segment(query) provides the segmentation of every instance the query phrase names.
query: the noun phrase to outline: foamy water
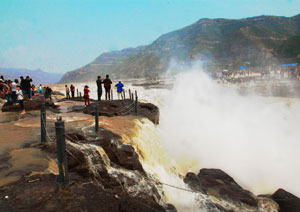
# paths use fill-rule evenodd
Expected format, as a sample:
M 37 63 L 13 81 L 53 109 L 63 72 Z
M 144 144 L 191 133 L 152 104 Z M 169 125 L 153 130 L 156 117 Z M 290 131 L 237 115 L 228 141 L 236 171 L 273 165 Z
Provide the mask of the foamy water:
M 202 168 L 220 168 L 229 174 L 243 187 L 257 194 L 272 193 L 280 187 L 300 197 L 300 186 L 298 181 L 300 177 L 299 152 L 299 142 L 300 132 L 298 128 L 300 121 L 300 103 L 299 99 L 263 97 L 253 93 L 242 97 L 233 86 L 226 86 L 211 79 L 197 67 L 178 75 L 174 84 L 173 90 L 161 89 L 148 89 L 133 86 L 129 83 L 125 83 L 125 89 L 137 90 L 140 100 L 154 103 L 160 107 L 160 125 L 156 126 L 146 121 L 136 123 L 138 127 L 132 141 L 137 148 L 143 152 L 143 165 L 146 171 L 162 182 L 168 182 L 179 187 L 186 188 L 179 175 L 185 175 L 187 171 L 197 172 Z M 168 187 L 163 187 L 169 201 L 179 209 L 184 210 L 188 207 L 192 210 L 198 207 L 202 197 L 185 192 L 180 192 Z M 96 83 L 89 83 L 92 98 L 96 98 Z M 83 89 L 85 84 L 74 84 L 78 89 Z

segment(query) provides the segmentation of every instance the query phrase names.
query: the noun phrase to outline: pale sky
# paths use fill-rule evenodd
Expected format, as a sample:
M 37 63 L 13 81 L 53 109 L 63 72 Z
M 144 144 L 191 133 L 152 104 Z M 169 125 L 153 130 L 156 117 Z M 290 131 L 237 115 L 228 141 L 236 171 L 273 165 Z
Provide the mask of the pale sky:
M 263 15 L 293 16 L 300 13 L 300 0 L 25 0 L 0 0 L 0 67 L 6 67 L 36 69 L 40 68 L 44 71 L 62 73 L 76 69 L 92 61 L 103 52 L 150 44 L 162 34 L 187 26 L 202 18 L 230 18 L 235 19 Z

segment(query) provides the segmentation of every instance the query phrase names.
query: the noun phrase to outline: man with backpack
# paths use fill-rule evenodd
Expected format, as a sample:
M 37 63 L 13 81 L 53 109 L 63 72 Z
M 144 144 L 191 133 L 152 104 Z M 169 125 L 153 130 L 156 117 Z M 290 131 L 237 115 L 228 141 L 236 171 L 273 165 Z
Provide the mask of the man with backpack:
M 111 98 L 110 93 L 112 81 L 109 79 L 109 75 L 106 75 L 106 79 L 103 80 L 103 82 L 105 90 L 105 98 L 106 100 L 110 100 Z

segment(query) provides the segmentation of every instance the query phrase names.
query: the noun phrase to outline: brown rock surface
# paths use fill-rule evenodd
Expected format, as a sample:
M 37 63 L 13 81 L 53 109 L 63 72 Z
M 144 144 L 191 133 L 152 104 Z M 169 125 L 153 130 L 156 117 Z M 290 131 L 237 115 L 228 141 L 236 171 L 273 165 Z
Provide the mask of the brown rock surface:
M 92 101 L 92 103 L 86 107 L 84 105 L 80 106 L 73 106 L 73 107 L 71 111 L 74 112 L 82 112 L 86 114 L 90 114 L 95 115 L 96 111 L 96 103 L 100 104 L 99 105 L 99 115 L 102 116 L 106 116 L 110 117 L 114 116 L 133 115 L 135 115 L 147 118 L 153 122 L 154 124 L 158 124 L 159 122 L 159 108 L 156 106 L 150 103 L 143 103 L 139 102 L 138 105 L 138 112 L 139 113 L 135 114 L 134 105 L 132 101 L 127 99 L 128 100 L 123 100 L 103 101 L 99 102 L 95 101 Z
M 234 181 L 234 179 L 220 169 L 201 169 L 199 174 L 197 175 L 190 173 L 187 174 L 184 180 L 193 190 L 199 191 L 203 190 L 207 193 L 222 198 L 236 202 L 241 202 L 249 205 L 250 206 L 257 207 L 257 202 L 249 191 L 245 190 Z
M 51 174 L 49 175 L 43 175 L 25 176 L 21 179 L 13 183 L 7 185 L 0 188 L 0 212 L 38 212 L 43 211 L 54 212 L 95 211 L 111 212 L 124 211 L 130 212 L 141 211 L 147 212 L 160 211 L 166 211 L 163 207 L 159 205 L 151 198 L 145 199 L 137 197 L 133 197 L 124 192 L 118 194 L 104 190 L 99 186 L 84 179 L 84 178 L 71 175 L 71 185 L 66 189 L 61 189 L 55 182 L 56 176 Z
M 55 102 L 51 101 L 46 101 L 44 97 L 45 96 L 39 95 L 34 95 L 31 100 L 27 101 L 24 101 L 24 106 L 26 111 L 40 110 L 42 106 L 44 106 L 49 110 L 53 111 L 54 112 L 58 112 L 58 106 L 53 103 Z M 21 111 L 21 109 L 19 105 L 12 105 L 4 104 L 2 108 L 2 112 L 16 112 Z
M 279 208 L 279 212 L 299 212 L 300 210 L 300 198 L 282 189 L 278 189 L 271 197 L 274 201 L 278 203 L 280 210 Z

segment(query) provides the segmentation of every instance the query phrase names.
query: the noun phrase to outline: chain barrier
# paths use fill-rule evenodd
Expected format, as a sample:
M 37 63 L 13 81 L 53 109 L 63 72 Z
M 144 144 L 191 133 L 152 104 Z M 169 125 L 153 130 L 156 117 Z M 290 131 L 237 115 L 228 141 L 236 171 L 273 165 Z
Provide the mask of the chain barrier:
M 128 106 L 118 111 L 110 112 L 99 111 L 100 115 L 101 113 L 112 114 L 117 114 L 115 113 L 120 114 L 125 113 L 125 114 L 133 110 L 131 109 L 134 109 L 134 105 L 135 103 L 134 102 L 132 103 Z
M 52 139 L 49 135 L 49 134 L 46 127 L 45 121 L 43 116 L 41 116 L 42 122 L 42 124 L 45 130 L 46 134 L 47 137 L 49 141 L 54 142 L 56 138 L 56 137 Z

